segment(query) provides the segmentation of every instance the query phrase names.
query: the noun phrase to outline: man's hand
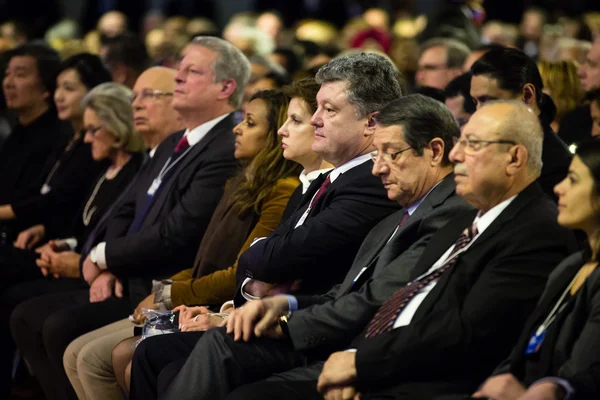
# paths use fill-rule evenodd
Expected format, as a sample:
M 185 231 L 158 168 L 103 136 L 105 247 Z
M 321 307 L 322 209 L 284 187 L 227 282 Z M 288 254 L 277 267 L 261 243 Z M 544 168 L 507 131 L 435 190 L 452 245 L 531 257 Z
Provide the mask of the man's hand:
M 345 388 L 354 384 L 356 380 L 357 374 L 355 362 L 356 358 L 356 352 L 343 351 L 341 352 L 337 352 L 332 354 L 325 363 L 318 380 L 317 389 L 320 393 L 324 395 L 331 389 L 338 388 Z
M 45 250 L 40 259 L 36 260 L 37 266 L 41 268 L 42 272 L 45 276 L 49 274 L 56 278 L 80 278 L 79 263 L 80 259 L 80 255 L 72 251 L 67 251 L 58 253 L 51 250 Z
M 186 324 L 192 321 L 196 316 L 206 314 L 206 315 L 212 313 L 208 308 L 201 306 L 188 307 L 184 305 L 181 305 L 174 308 L 172 312 L 179 312 L 179 316 L 178 318 L 180 330 L 182 325 Z
M 324 395 L 325 400 L 361 400 L 361 394 L 356 392 L 355 388 L 351 386 L 347 386 L 345 387 L 333 387 L 327 390 L 327 391 Z
M 559 385 L 557 383 L 546 381 L 530 386 L 527 390 L 524 395 L 519 398 L 519 400 L 557 400 L 564 399 L 566 395 L 565 390 Z
M 507 373 L 488 378 L 479 389 L 478 391 L 474 393 L 472 397 L 479 398 L 492 398 L 495 400 L 516 400 L 526 393 L 525 387 L 511 374 Z
M 278 318 L 282 315 L 286 314 L 289 310 L 288 300 L 283 296 L 276 296 L 258 300 L 249 301 L 242 307 L 232 311 L 227 322 L 227 334 L 234 334 L 234 340 L 238 341 L 242 339 L 247 342 L 254 335 L 258 337 L 265 336 L 263 337 L 279 338 L 283 336 L 278 324 Z
M 90 303 L 100 302 L 105 300 L 112 296 L 114 291 L 116 294 L 116 285 L 117 279 L 114 275 L 107 271 L 104 271 L 93 281 L 90 287 Z
M 37 245 L 45 234 L 45 229 L 44 225 L 39 224 L 31 227 L 19 233 L 17 238 L 13 245 L 17 248 L 24 249 L 30 249 Z
M 95 264 L 91 260 L 90 255 L 88 255 L 83 262 L 83 266 L 82 271 L 83 273 L 83 277 L 87 283 L 91 286 L 94 281 L 103 271 Z
M 196 316 L 192 319 L 180 325 L 180 330 L 183 332 L 201 331 L 205 331 L 211 328 L 216 327 L 225 326 L 227 322 L 228 316 L 222 314 L 208 313 L 204 313 Z
M 150 310 L 158 310 L 159 306 L 154 303 L 154 293 L 152 293 L 140 302 L 132 315 L 134 324 L 143 324 L 146 318 L 143 314 L 142 309 L 143 308 Z

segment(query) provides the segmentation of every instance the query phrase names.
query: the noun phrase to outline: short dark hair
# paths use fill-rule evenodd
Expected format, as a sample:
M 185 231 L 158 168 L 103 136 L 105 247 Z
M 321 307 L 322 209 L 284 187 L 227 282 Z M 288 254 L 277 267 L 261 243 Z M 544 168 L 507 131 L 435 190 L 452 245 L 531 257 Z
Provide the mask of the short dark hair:
M 87 53 L 81 53 L 65 59 L 61 64 L 58 70 L 57 75 L 67 70 L 72 69 L 76 71 L 81 81 L 86 88 L 90 90 L 102 83 L 111 81 L 111 75 L 107 67 L 100 57 Z
M 60 58 L 58 53 L 50 47 L 45 44 L 38 42 L 33 42 L 21 45 L 11 50 L 7 51 L 5 58 L 7 65 L 13 57 L 24 56 L 29 56 L 34 58 L 36 62 L 37 71 L 45 90 L 49 92 L 48 103 L 52 105 L 53 103 L 53 96 L 56 86 L 56 78 L 60 63 Z
M 442 160 L 442 165 L 450 165 L 449 153 L 453 146 L 455 139 L 460 136 L 460 131 L 457 123 L 447 107 L 437 100 L 418 94 L 412 94 L 394 100 L 388 104 L 378 113 L 376 120 L 379 125 L 386 127 L 394 125 L 398 125 L 403 128 L 404 140 L 412 147 L 414 152 L 420 156 L 429 142 L 435 138 L 441 138 L 444 143 L 444 154 Z
M 473 114 L 476 110 L 476 105 L 471 96 L 470 93 L 471 73 L 467 72 L 451 80 L 448 84 L 445 89 L 445 94 L 446 98 L 448 98 L 460 96 L 464 98 L 463 109 L 467 114 Z
M 426 50 L 435 47 L 443 47 L 446 52 L 446 66 L 449 68 L 461 68 L 470 51 L 469 47 L 459 40 L 451 38 L 433 38 L 426 41 L 421 45 L 420 50 L 421 55 Z
M 438 88 L 437 88 L 429 86 L 420 86 L 415 89 L 415 94 L 421 94 L 425 96 L 441 102 L 445 102 L 446 96 L 445 91 Z
M 107 48 L 105 59 L 108 64 L 121 63 L 131 68 L 135 71 L 140 74 L 150 65 L 150 60 L 144 42 L 133 33 L 125 32 L 113 38 L 106 38 L 104 44 Z
M 532 84 L 536 91 L 536 101 L 541 113 L 540 117 L 544 123 L 549 123 L 554 120 L 556 113 L 556 107 L 550 97 L 542 92 L 543 82 L 538 68 L 535 62 L 522 51 L 512 48 L 501 48 L 499 49 L 492 49 L 487 52 L 472 65 L 471 70 L 472 76 L 476 76 L 483 75 L 498 81 L 498 85 L 500 89 L 507 90 L 516 94 L 520 93 L 524 85 L 528 83 Z

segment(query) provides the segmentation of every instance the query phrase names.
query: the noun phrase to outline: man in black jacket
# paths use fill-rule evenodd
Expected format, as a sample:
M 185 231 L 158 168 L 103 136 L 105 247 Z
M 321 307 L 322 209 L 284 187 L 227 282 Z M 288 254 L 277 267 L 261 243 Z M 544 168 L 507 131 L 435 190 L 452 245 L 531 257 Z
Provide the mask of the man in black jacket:
M 249 76 L 249 63 L 244 55 L 230 44 L 218 38 L 197 37 L 191 44 L 175 78 L 176 84 L 171 104 L 181 117 L 188 129 L 169 136 L 157 149 L 151 163 L 110 219 L 104 241 L 98 244 L 85 258 L 82 265 L 82 276 L 90 286 L 89 290 L 48 295 L 26 301 L 17 306 L 11 317 L 11 328 L 15 341 L 41 381 L 46 397 L 50 399 L 73 395 L 62 367 L 62 357 L 67 344 L 80 335 L 126 317 L 137 303 L 150 293 L 151 280 L 164 278 L 193 262 L 197 248 L 215 208 L 221 197 L 225 183 L 235 172 L 238 166 L 234 158 L 233 112 L 239 105 L 244 88 Z M 134 102 L 141 101 L 140 92 Z

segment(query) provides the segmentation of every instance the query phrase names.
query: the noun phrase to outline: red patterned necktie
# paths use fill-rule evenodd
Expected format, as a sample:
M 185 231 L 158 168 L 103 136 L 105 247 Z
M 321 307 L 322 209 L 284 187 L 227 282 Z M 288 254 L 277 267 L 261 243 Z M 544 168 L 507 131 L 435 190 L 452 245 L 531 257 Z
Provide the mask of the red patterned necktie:
M 373 318 L 368 324 L 365 336 L 367 338 L 375 336 L 392 330 L 395 323 L 401 312 L 415 295 L 430 283 L 438 278 L 445 272 L 452 268 L 456 263 L 458 257 L 451 257 L 457 252 L 468 244 L 477 233 L 477 229 L 474 223 L 463 231 L 455 243 L 455 245 L 446 262 L 438 268 L 417 279 L 410 282 L 405 286 L 396 291 L 379 309 Z
M 190 146 L 186 136 L 182 137 L 176 146 L 174 150 L 175 153 L 183 152 L 183 151 L 187 150 Z
M 319 189 L 313 198 L 309 206 L 309 210 L 312 210 L 313 206 L 325 191 L 331 183 L 331 181 L 329 175 L 328 175 L 324 182 L 321 185 Z

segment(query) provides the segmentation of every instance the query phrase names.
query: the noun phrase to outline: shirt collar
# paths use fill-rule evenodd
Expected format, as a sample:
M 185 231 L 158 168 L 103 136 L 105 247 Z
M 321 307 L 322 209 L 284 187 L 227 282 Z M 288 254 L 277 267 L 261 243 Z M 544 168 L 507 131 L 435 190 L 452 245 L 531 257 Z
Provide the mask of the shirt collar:
M 440 180 L 439 182 L 434 185 L 427 193 L 414 203 L 407 208 L 408 213 L 410 217 L 422 203 L 426 198 L 441 182 Z
M 313 171 L 307 174 L 306 173 L 304 169 L 300 174 L 299 179 L 301 181 L 302 185 L 302 194 L 305 194 L 313 180 L 320 176 L 322 174 L 327 172 L 331 170 L 331 168 L 327 168 L 325 169 L 321 169 Z
M 196 144 L 214 127 L 225 118 L 231 114 L 227 113 L 208 121 L 192 129 L 193 130 L 186 129 L 184 136 L 187 137 L 188 143 L 190 147 L 194 146 Z
M 480 234 L 491 225 L 496 218 L 504 211 L 517 196 L 518 195 L 514 195 L 495 206 L 484 214 L 480 216 L 481 212 L 478 213 L 473 223 L 476 225 L 478 234 Z
M 357 157 L 353 159 L 338 167 L 333 169 L 329 176 L 331 184 L 342 174 L 357 166 L 358 166 L 372 159 L 370 153 L 368 153 Z

